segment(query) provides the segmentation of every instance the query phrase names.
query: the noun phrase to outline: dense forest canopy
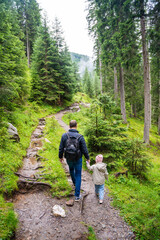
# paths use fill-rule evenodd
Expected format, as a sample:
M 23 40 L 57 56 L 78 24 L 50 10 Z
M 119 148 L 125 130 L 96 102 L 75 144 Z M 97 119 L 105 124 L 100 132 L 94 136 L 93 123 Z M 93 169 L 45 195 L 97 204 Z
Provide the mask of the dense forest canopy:
M 118 96 L 120 96 L 121 112 L 124 122 L 127 122 L 126 109 L 129 110 L 131 116 L 138 117 L 143 117 L 144 113 L 144 140 L 147 144 L 149 141 L 149 130 L 152 122 L 158 124 L 158 131 L 160 135 L 160 113 L 159 109 L 160 105 L 159 67 L 160 23 L 160 4 L 158 0 L 153 0 L 149 1 L 145 0 L 122 0 L 118 1 L 112 0 L 108 1 L 94 0 L 88 0 L 88 25 L 89 31 L 95 42 L 94 48 L 96 56 L 96 63 L 97 71 L 101 81 L 101 92 L 109 92 L 114 95 L 116 102 Z
M 13 1 L 6 0 L 0 2 L 0 50 L 0 69 L 1 73 L 0 80 L 0 107 L 4 112 L 9 111 L 22 104 L 28 99 L 41 103 L 44 102 L 51 104 L 61 104 L 66 100 L 70 100 L 75 90 L 79 80 L 77 67 L 72 62 L 70 54 L 63 36 L 63 31 L 60 23 L 57 18 L 53 23 L 51 28 L 46 15 L 43 19 L 41 16 L 41 11 L 36 0 L 26 0 L 22 1 L 17 0 Z
M 80 55 L 69 52 L 63 33 L 62 27 L 60 21 L 56 18 L 51 26 L 46 16 L 42 18 L 40 9 L 36 0 L 5 0 L 0 2 L 0 59 L 0 69 L 1 73 L 0 80 L 0 107 L 3 112 L 11 111 L 28 100 L 40 103 L 56 104 L 61 105 L 66 101 L 70 101 L 73 94 L 77 91 L 83 91 L 93 98 L 101 94 L 106 93 L 113 97 L 117 103 L 121 108 L 121 112 L 124 123 L 127 123 L 127 115 L 144 118 L 144 142 L 149 143 L 149 130 L 152 123 L 158 125 L 158 132 L 160 135 L 160 86 L 159 88 L 160 78 L 159 68 L 160 44 L 160 5 L 159 1 L 153 0 L 124 0 L 116 1 L 88 0 L 88 14 L 87 18 L 89 34 L 94 38 L 95 67 L 95 71 L 91 73 L 89 67 L 83 70 L 83 76 L 79 74 L 78 64 Z M 85 62 L 88 58 L 87 56 L 83 56 Z

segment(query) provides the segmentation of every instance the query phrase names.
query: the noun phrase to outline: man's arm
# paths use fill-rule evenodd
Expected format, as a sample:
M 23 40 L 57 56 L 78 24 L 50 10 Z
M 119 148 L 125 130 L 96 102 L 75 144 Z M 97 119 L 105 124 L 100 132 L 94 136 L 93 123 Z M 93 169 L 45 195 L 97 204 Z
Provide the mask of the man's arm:
M 89 155 L 85 140 L 83 136 L 81 136 L 80 139 L 80 149 L 82 153 L 82 155 L 83 153 L 85 157 L 89 162 Z
M 65 141 L 64 142 L 65 138 L 64 140 L 65 136 L 63 133 L 61 140 L 59 148 L 59 158 L 62 163 L 63 159 L 63 152 L 64 154 Z

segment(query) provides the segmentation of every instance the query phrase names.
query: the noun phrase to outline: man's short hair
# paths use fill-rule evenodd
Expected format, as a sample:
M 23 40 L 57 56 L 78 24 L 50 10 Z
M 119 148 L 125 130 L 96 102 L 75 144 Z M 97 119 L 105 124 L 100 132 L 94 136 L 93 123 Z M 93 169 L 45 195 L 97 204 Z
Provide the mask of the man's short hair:
M 69 128 L 77 127 L 77 124 L 76 120 L 71 120 L 69 126 L 71 127 Z

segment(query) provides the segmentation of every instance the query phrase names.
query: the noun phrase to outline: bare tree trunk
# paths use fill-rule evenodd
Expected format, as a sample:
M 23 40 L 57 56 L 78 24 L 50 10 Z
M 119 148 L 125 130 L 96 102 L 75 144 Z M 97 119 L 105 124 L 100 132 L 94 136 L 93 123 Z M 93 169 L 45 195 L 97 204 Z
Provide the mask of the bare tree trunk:
M 99 65 L 100 79 L 100 87 L 101 95 L 103 93 L 102 86 L 102 63 L 100 57 L 100 49 L 99 51 Z
M 130 117 L 133 117 L 133 104 L 131 104 L 131 112 Z
M 114 69 L 114 95 L 115 101 L 117 101 L 118 95 L 118 87 L 117 74 L 117 70 L 115 66 Z
M 159 81 L 159 101 L 158 114 L 158 135 L 160 135 L 160 79 Z
M 124 124 L 125 123 L 127 123 L 126 113 L 125 104 L 125 96 L 124 83 L 124 79 L 123 68 L 120 63 L 120 89 L 121 103 L 121 112 Z
M 27 55 L 28 63 L 28 67 L 30 67 L 30 55 L 29 42 L 28 30 L 26 28 L 26 35 L 27 47 L 26 45 L 27 49 Z
M 135 119 L 137 117 L 136 106 L 136 104 L 134 102 L 133 112 Z
M 141 16 L 141 28 L 142 40 L 143 56 L 143 60 L 144 78 L 144 138 L 144 142 L 148 144 L 149 142 L 149 133 L 151 118 L 151 101 L 150 90 L 151 86 L 150 82 L 149 63 L 148 53 L 146 41 L 146 33 L 145 24 L 145 20 L 144 16 Z M 143 12 L 144 10 L 144 6 L 142 6 L 143 8 Z
M 150 113 L 149 111 L 150 118 L 150 122 L 149 125 L 150 123 L 149 127 L 151 128 L 151 124 L 152 114 L 152 102 L 151 89 L 151 78 L 150 67 L 149 56 L 148 59 L 148 65 L 149 63 L 148 68 L 148 77 L 150 86 L 150 90 L 148 91 L 150 91 L 149 96 L 150 94 L 150 99 L 149 97 L 150 100 L 149 105 L 149 109 Z

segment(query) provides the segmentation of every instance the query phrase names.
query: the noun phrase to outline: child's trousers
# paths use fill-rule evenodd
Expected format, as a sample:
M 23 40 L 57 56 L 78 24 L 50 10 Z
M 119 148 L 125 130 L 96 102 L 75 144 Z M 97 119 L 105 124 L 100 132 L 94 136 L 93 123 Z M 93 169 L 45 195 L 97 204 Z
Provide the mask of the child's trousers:
M 95 183 L 95 193 L 99 195 L 99 200 L 103 200 L 104 196 L 104 184 L 100 185 L 96 185 Z

